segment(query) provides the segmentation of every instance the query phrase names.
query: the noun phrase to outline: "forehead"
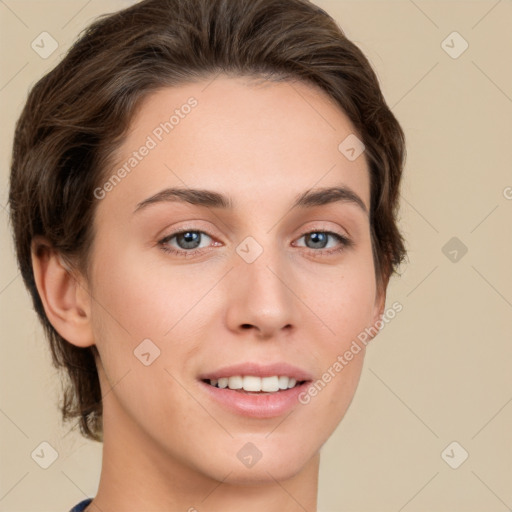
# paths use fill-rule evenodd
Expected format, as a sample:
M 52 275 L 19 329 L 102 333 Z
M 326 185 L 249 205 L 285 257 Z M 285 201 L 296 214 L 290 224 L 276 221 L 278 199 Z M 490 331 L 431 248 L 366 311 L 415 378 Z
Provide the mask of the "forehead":
M 277 198 L 276 191 L 287 192 L 293 197 L 307 189 L 344 184 L 357 191 L 369 208 L 369 177 L 365 154 L 351 162 L 339 149 L 340 143 L 356 133 L 352 123 L 343 111 L 321 89 L 299 82 L 281 82 L 255 81 L 244 77 L 232 78 L 221 76 L 213 80 L 163 88 L 148 95 L 140 105 L 132 119 L 126 139 L 118 150 L 110 173 L 114 174 L 124 166 L 126 175 L 108 196 L 109 201 L 115 200 L 129 202 L 135 207 L 141 200 L 167 186 L 191 187 L 222 191 L 227 195 L 240 198 L 236 204 L 244 204 L 245 200 L 258 196 L 262 199 Z

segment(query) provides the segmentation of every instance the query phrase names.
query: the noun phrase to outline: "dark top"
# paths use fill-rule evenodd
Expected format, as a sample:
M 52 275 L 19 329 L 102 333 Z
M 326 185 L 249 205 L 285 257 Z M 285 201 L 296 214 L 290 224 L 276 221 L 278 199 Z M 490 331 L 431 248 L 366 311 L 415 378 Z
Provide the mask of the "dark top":
M 87 498 L 76 505 L 69 511 L 72 512 L 83 512 L 87 506 L 91 503 L 93 498 Z

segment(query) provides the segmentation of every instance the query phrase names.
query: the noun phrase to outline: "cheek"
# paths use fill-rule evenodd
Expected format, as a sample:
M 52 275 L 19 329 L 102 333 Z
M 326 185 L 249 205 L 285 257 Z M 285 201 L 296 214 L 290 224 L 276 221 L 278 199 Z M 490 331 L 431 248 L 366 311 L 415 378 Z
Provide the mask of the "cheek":
M 307 313 L 312 318 L 316 318 L 318 322 L 312 322 L 318 333 L 322 333 L 322 345 L 327 352 L 331 354 L 342 349 L 367 327 L 372 324 L 375 309 L 376 289 L 372 258 L 366 254 L 356 254 L 338 267 L 331 268 L 327 271 L 318 272 L 313 279 L 309 275 L 307 279 L 297 274 L 297 280 L 302 290 L 301 297 L 311 313 Z M 322 329 L 318 329 L 319 323 Z
M 327 422 L 333 429 L 342 417 L 354 395 L 362 369 L 368 337 L 364 337 L 365 330 L 372 325 L 375 310 L 376 286 L 373 270 L 373 261 L 370 253 L 349 260 L 329 275 L 319 276 L 315 279 L 316 287 L 303 295 L 305 304 L 314 306 L 315 321 L 305 323 L 302 327 L 309 331 L 306 337 L 315 341 L 310 354 L 317 360 L 319 377 L 317 387 L 304 398 L 304 403 L 314 403 L 318 413 L 323 414 L 329 411 Z
M 146 382 L 146 386 L 133 389 L 128 395 L 151 403 L 152 396 L 146 396 L 146 392 L 167 379 L 171 389 L 176 385 L 166 372 L 166 368 L 172 375 L 178 371 L 185 374 L 190 373 L 194 353 L 202 347 L 208 320 L 214 312 L 208 300 L 200 300 L 218 281 L 218 277 L 207 275 L 194 279 L 193 272 L 185 265 L 173 267 L 161 257 L 156 261 L 144 257 L 140 252 L 125 250 L 107 254 L 97 259 L 94 269 L 95 294 L 92 314 L 95 337 L 105 373 L 111 386 L 130 371 L 129 381 Z M 144 366 L 144 358 L 154 361 L 148 366 Z
M 132 251 L 123 251 L 119 254 L 99 258 L 95 270 L 96 293 L 101 299 L 101 306 L 96 308 L 99 317 L 106 317 L 106 321 L 111 324 L 115 331 L 120 332 L 125 336 L 129 333 L 134 341 L 150 337 L 162 338 L 190 308 L 191 303 L 200 291 L 191 277 L 181 277 L 179 272 L 170 273 L 161 263 L 155 263 Z

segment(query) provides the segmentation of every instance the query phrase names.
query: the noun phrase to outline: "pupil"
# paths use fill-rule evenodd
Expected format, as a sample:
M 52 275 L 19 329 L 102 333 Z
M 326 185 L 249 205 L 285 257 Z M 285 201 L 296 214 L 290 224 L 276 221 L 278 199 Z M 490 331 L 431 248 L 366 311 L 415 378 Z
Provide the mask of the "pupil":
M 315 248 L 321 248 L 325 247 L 325 243 L 327 239 L 327 235 L 324 233 L 315 233 L 308 235 L 315 245 Z
M 185 246 L 181 248 L 192 249 L 196 248 L 199 243 L 199 233 L 195 232 L 186 232 L 179 235 L 185 240 L 185 244 L 179 244 Z

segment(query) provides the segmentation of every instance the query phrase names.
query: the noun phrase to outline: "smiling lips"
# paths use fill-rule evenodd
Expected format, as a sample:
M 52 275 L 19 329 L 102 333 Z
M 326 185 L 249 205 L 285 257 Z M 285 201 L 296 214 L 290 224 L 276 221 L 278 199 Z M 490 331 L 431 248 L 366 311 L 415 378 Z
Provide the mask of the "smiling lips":
M 229 411 L 238 415 L 255 418 L 271 418 L 281 416 L 300 404 L 298 396 L 314 378 L 310 373 L 285 363 L 279 363 L 268 365 L 262 365 L 255 363 L 245 363 L 219 369 L 213 372 L 200 375 L 199 378 L 202 388 L 211 399 Z

